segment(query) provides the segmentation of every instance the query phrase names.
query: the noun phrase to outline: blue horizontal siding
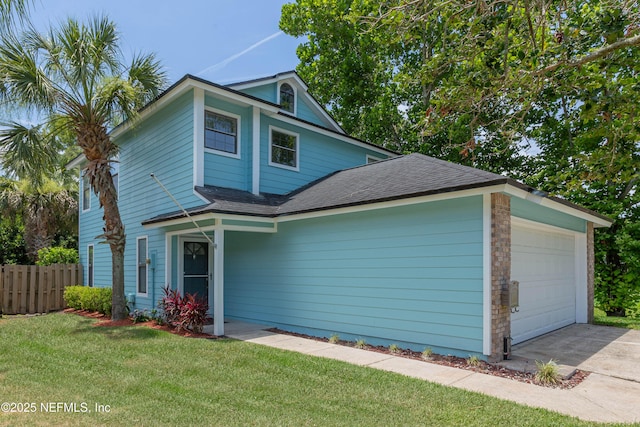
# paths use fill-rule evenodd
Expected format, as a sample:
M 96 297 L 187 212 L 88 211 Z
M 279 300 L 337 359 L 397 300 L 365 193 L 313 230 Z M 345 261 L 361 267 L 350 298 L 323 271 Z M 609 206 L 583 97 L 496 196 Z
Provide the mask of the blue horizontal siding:
M 482 350 L 482 197 L 468 198 L 289 222 L 279 224 L 277 233 L 267 235 L 236 232 L 227 232 L 225 254 L 225 314 L 230 317 L 280 326 L 291 330 L 312 332 L 317 335 L 337 333 L 342 337 L 361 337 L 372 343 L 403 343 L 405 347 L 421 350 L 426 346 L 464 355 Z
M 228 112 L 240 117 L 239 130 L 240 135 L 238 143 L 240 150 L 240 158 L 235 158 L 207 150 L 204 154 L 204 181 L 205 185 L 209 185 L 242 190 L 250 192 L 252 157 L 252 109 L 247 107 L 243 107 L 224 101 L 216 99 L 210 96 L 205 96 L 205 106 L 213 108 L 222 112 Z
M 325 127 L 327 127 L 327 123 L 324 122 L 322 118 L 317 115 L 311 107 L 306 101 L 303 97 L 299 97 L 295 100 L 298 102 L 296 109 L 296 117 L 309 122 Z
M 269 83 L 267 84 L 244 89 L 240 91 L 246 94 L 272 103 L 277 103 L 277 83 Z
M 380 158 L 384 156 L 366 148 L 356 146 L 333 137 L 319 134 L 310 130 L 287 123 L 281 122 L 275 118 L 263 116 L 261 123 L 261 158 L 260 183 L 262 192 L 278 194 L 285 194 L 336 171 L 365 164 L 367 154 Z M 299 171 L 293 171 L 275 166 L 269 165 L 269 126 L 299 134 Z

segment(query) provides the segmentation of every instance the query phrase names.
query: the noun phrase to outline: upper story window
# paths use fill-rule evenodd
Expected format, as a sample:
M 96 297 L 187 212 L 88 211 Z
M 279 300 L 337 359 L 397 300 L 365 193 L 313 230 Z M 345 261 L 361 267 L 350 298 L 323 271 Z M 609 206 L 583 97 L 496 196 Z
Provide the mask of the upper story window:
M 299 138 L 298 134 L 272 128 L 270 130 L 270 164 L 276 166 L 284 167 L 289 169 L 298 170 L 299 160 Z
M 238 154 L 238 122 L 237 118 L 231 117 L 210 111 L 205 111 L 205 148 L 211 149 L 225 153 L 236 155 Z
M 89 181 L 89 177 L 85 174 L 84 173 L 82 180 L 82 211 L 86 211 L 90 209 L 91 192 L 91 186 Z
M 288 112 L 295 113 L 295 93 L 293 87 L 287 83 L 283 83 L 280 87 L 280 93 L 279 91 L 280 100 L 280 104 L 283 109 Z

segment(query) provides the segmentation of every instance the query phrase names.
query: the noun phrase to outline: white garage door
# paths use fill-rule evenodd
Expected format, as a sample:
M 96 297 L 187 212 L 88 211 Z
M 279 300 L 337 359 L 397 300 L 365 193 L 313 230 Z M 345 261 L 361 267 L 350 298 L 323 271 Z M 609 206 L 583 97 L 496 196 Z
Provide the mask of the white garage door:
M 519 281 L 519 311 L 511 314 L 511 335 L 515 344 L 576 322 L 575 236 L 567 234 L 562 234 L 551 231 L 538 229 L 517 224 L 512 226 L 512 258 L 511 279 Z

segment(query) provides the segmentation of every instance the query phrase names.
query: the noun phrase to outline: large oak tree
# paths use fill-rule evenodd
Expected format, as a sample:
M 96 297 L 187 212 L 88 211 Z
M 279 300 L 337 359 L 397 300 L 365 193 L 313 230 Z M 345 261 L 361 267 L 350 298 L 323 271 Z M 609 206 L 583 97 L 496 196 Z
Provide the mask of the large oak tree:
M 610 314 L 622 314 L 640 300 L 640 263 L 635 242 L 640 238 L 638 181 L 640 161 L 639 132 L 640 78 L 640 7 L 636 0 L 385 0 L 300 0 L 283 6 L 280 26 L 287 34 L 308 39 L 298 47 L 298 71 L 309 84 L 310 90 L 324 104 L 347 131 L 362 138 L 402 152 L 418 152 L 512 176 L 615 218 L 613 228 L 596 233 L 596 278 L 598 303 Z

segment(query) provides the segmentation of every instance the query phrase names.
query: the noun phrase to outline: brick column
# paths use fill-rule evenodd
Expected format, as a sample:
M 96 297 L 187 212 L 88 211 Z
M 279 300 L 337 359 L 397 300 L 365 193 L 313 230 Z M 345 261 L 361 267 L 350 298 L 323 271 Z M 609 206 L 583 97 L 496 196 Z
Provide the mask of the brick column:
M 595 264 L 594 241 L 594 224 L 591 222 L 587 222 L 586 238 L 587 250 L 587 322 L 591 324 L 594 319 L 594 286 Z
M 510 197 L 500 193 L 491 193 L 491 298 L 492 302 L 491 317 L 491 351 L 490 360 L 501 360 L 503 355 L 503 337 L 510 337 L 511 327 L 510 308 L 502 305 L 502 295 L 503 289 L 510 282 L 511 264 L 511 224 Z

